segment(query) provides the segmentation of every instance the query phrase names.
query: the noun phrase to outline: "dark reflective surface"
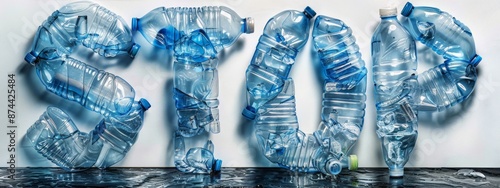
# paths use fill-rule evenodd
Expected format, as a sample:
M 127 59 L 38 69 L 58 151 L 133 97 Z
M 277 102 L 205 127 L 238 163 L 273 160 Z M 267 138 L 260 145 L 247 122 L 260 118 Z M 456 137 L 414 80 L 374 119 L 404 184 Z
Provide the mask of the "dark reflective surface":
M 1 168 L 0 175 L 0 187 L 35 187 L 44 186 L 57 187 L 80 186 L 87 187 L 92 186 L 115 187 L 239 187 L 367 187 L 485 187 L 500 187 L 500 169 L 488 169 L 480 168 L 469 170 L 454 168 L 406 168 L 404 178 L 396 179 L 389 178 L 387 168 L 365 168 L 355 171 L 346 171 L 336 177 L 326 176 L 319 174 L 294 173 L 284 169 L 274 168 L 223 168 L 221 173 L 216 175 L 204 175 L 186 174 L 178 171 L 174 168 L 112 168 L 104 170 L 94 169 L 76 173 L 69 173 L 57 168 L 16 168 L 16 180 L 8 179 L 9 174 L 6 168 Z

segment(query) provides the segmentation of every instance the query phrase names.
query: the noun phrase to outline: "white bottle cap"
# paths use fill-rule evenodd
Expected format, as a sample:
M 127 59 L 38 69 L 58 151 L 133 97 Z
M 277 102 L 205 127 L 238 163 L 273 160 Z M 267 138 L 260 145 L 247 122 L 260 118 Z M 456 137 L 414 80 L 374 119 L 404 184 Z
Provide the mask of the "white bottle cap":
M 398 15 L 397 14 L 397 8 L 395 7 L 392 7 L 388 8 L 383 8 L 379 9 L 379 13 L 381 17 L 394 16 Z

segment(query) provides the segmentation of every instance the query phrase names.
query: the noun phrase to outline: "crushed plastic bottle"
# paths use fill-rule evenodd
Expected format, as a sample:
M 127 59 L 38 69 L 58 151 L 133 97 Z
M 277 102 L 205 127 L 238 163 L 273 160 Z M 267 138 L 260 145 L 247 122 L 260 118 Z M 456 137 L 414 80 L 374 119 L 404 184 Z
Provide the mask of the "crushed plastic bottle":
M 61 97 L 78 103 L 88 109 L 105 115 L 114 114 L 123 114 L 128 112 L 132 106 L 135 96 L 135 92 L 133 88 L 130 84 L 120 77 L 91 66 L 65 55 L 56 59 L 40 61 L 35 65 L 37 74 L 41 81 L 48 91 L 50 91 Z
M 366 104 L 366 77 L 367 71 L 358 46 L 355 42 L 356 40 L 352 33 L 351 29 L 340 20 L 324 16 L 318 16 L 315 21 L 312 35 L 315 49 L 322 64 L 321 68 L 323 72 L 324 84 L 324 88 L 321 119 L 320 127 L 330 127 L 334 132 L 322 136 L 329 140 L 323 142 L 328 142 L 337 147 L 330 147 L 330 153 L 335 153 L 339 156 L 339 160 L 342 161 L 349 155 L 351 149 L 356 142 L 362 130 Z
M 268 21 L 260 38 L 255 51 L 251 62 L 247 69 L 246 74 L 247 98 L 247 107 L 242 111 L 243 116 L 251 120 L 255 119 L 256 114 L 259 108 L 265 103 L 277 96 L 281 91 L 285 81 L 288 77 L 291 68 L 294 63 L 297 53 L 306 43 L 309 35 L 310 21 L 316 14 L 310 7 L 306 7 L 303 12 L 291 10 L 284 11 L 274 16 Z
M 131 32 L 124 20 L 119 16 L 99 5 L 94 3 L 85 2 L 78 2 L 70 3 L 55 11 L 48 18 L 38 29 L 30 52 L 26 55 L 25 59 L 28 63 L 35 64 L 39 61 L 55 59 L 64 55 L 68 55 L 80 44 L 92 50 L 102 56 L 109 57 L 113 57 L 119 54 L 128 53 L 131 57 L 135 56 L 140 46 L 134 43 Z
M 227 47 L 231 46 L 242 33 L 253 33 L 254 23 L 253 18 L 242 18 L 230 8 L 222 6 L 207 6 L 203 7 L 174 7 L 170 8 L 160 7 L 153 10 L 148 13 L 141 18 L 132 18 L 132 31 L 137 31 L 141 33 L 148 42 L 160 48 L 171 49 L 177 40 L 183 35 L 187 35 L 196 30 L 201 29 L 205 31 L 208 37 L 217 51 Z
M 106 168 L 122 160 L 125 155 L 135 142 L 142 126 L 145 111 L 151 106 L 146 99 L 142 99 L 134 104 L 130 111 L 123 115 L 111 116 L 104 117 L 98 124 L 93 131 L 87 134 L 79 131 L 69 116 L 63 111 L 55 107 L 48 107 L 46 111 L 40 117 L 28 130 L 25 136 L 33 146 L 35 150 L 54 163 L 67 171 L 79 171 L 87 169 L 93 166 L 101 168 Z
M 373 35 L 371 45 L 372 49 L 373 75 L 377 114 L 377 134 L 381 141 L 382 145 L 384 159 L 389 168 L 389 175 L 392 177 L 401 177 L 404 173 L 404 166 L 408 160 L 413 149 L 418 135 L 417 128 L 417 112 L 415 102 L 415 97 L 418 90 L 418 85 L 416 73 L 417 64 L 416 49 L 415 42 L 411 36 L 398 21 L 396 15 L 396 8 L 386 8 L 380 10 L 381 21 Z
M 419 110 L 434 111 L 441 111 L 462 102 L 470 96 L 474 89 L 477 78 L 477 71 L 476 67 L 482 59 L 476 52 L 472 34 L 469 28 L 449 14 L 433 7 L 415 7 L 408 2 L 400 14 L 409 18 L 405 26 L 415 38 L 445 58 L 445 62 L 423 73 L 419 77 L 419 83 L 422 89 L 418 102 Z
M 221 171 L 222 160 L 215 159 L 213 155 L 214 151 L 214 146 L 212 142 L 208 140 L 203 148 L 199 147 L 191 148 L 186 154 L 185 149 L 184 137 L 177 133 L 174 135 L 175 153 L 174 152 L 175 158 L 174 160 L 176 168 L 183 172 L 190 173 L 199 173 L 203 174 L 210 173 L 216 173 Z

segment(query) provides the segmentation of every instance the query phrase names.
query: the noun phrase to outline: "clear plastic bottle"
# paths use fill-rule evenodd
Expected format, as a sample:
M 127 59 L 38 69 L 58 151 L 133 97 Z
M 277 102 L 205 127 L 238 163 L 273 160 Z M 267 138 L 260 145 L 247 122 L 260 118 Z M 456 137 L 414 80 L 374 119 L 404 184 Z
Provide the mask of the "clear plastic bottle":
M 243 112 L 243 116 L 251 120 L 255 118 L 257 111 L 263 104 L 277 96 L 281 91 L 285 81 L 288 77 L 291 68 L 294 63 L 297 52 L 304 46 L 308 39 L 310 24 L 310 20 L 316 13 L 310 7 L 306 7 L 303 12 L 292 10 L 284 11 L 274 16 L 268 21 L 260 38 L 255 51 L 251 62 L 247 69 L 246 74 L 247 98 L 247 105 Z
M 476 54 L 475 44 L 472 33 L 468 27 L 451 15 L 436 8 L 432 7 L 415 7 L 408 1 L 400 14 L 408 18 L 408 22 L 406 22 L 405 26 L 412 36 L 430 48 L 438 54 L 443 55 L 445 59 L 452 60 L 464 60 L 475 66 L 480 62 L 482 58 Z
M 408 17 L 405 26 L 415 38 L 429 47 L 438 54 L 445 58 L 445 62 L 419 75 L 419 83 L 422 89 L 418 101 L 419 110 L 434 111 L 436 110 L 441 111 L 446 109 L 465 100 L 470 96 L 474 89 L 477 78 L 477 71 L 476 67 L 483 58 L 476 54 L 475 46 L 472 34 L 469 28 L 449 14 L 433 7 L 414 7 L 409 1 L 402 11 L 402 15 Z
M 215 159 L 213 155 L 214 151 L 214 145 L 211 140 L 208 140 L 203 148 L 199 147 L 191 148 L 186 154 L 185 149 L 184 137 L 176 132 L 174 136 L 175 151 L 174 155 L 175 155 L 174 159 L 175 165 L 177 169 L 183 172 L 190 173 L 196 173 L 203 174 L 220 172 L 222 163 L 223 160 Z
M 380 9 L 381 21 L 374 33 L 372 39 L 373 76 L 377 113 L 377 134 L 381 140 L 384 159 L 389 168 L 389 175 L 392 177 L 399 177 L 404 175 L 404 166 L 408 160 L 413 149 L 417 138 L 417 112 L 415 102 L 415 97 L 418 90 L 418 86 L 416 73 L 417 63 L 415 42 L 411 36 L 398 21 L 396 15 L 396 8 Z
M 290 170 L 301 172 L 322 172 L 326 174 L 334 175 L 339 174 L 343 166 L 351 168 L 357 167 L 357 159 L 354 155 L 348 158 L 343 158 L 341 144 L 336 139 L 339 133 L 331 124 L 321 124 L 319 129 L 312 134 L 305 135 L 301 130 L 300 132 L 295 109 L 294 85 L 292 79 L 288 78 L 278 96 L 266 103 L 259 109 L 255 123 L 256 136 L 260 147 L 266 158 L 270 161 Z
M 103 7 L 91 2 L 75 2 L 70 3 L 55 11 L 38 29 L 30 52 L 26 55 L 25 59 L 28 63 L 35 64 L 38 59 L 52 60 L 65 54 L 69 55 L 78 44 L 82 44 L 102 56 L 111 57 L 124 53 L 128 53 L 133 58 L 141 46 L 134 43 L 130 29 L 121 17 Z
M 242 33 L 253 33 L 254 23 L 253 19 L 249 17 L 243 19 L 230 8 L 222 6 L 207 6 L 203 7 L 174 7 L 170 8 L 160 7 L 153 10 L 148 13 L 141 18 L 132 18 L 132 31 L 139 31 L 148 42 L 158 47 L 168 49 L 172 48 L 176 40 L 181 36 L 192 32 L 199 29 L 204 30 L 215 48 L 218 51 L 233 44 Z
M 315 21 L 312 34 L 314 45 L 322 64 L 321 68 L 325 80 L 323 97 L 320 130 L 324 127 L 330 127 L 335 133 L 325 135 L 322 137 L 330 139 L 328 142 L 335 143 L 331 145 L 340 146 L 337 150 L 332 150 L 331 153 L 336 153 L 340 161 L 344 160 L 349 154 L 351 149 L 357 141 L 363 127 L 363 122 L 365 113 L 366 91 L 366 77 L 367 71 L 358 46 L 350 28 L 343 22 L 337 19 L 324 16 L 318 16 Z
M 220 132 L 219 128 L 218 91 L 218 77 L 216 52 L 203 30 L 194 30 L 190 35 L 186 35 L 177 42 L 174 48 L 175 57 L 174 68 L 174 97 L 177 110 L 178 120 L 178 132 L 185 137 L 191 137 L 200 134 L 205 130 L 208 132 L 216 133 Z
M 80 132 L 71 119 L 65 112 L 55 107 L 48 107 L 46 111 L 40 117 L 28 130 L 25 136 L 38 152 L 51 161 L 62 168 L 68 171 L 78 171 L 88 169 L 94 165 L 100 168 L 106 168 L 116 163 L 121 160 L 135 142 L 143 123 L 144 113 L 150 106 L 149 101 L 142 99 L 136 102 L 131 110 L 125 115 L 111 116 L 106 116 L 89 134 Z
M 107 116 L 99 123 L 91 133 L 93 138 L 98 138 L 97 142 L 102 142 L 103 147 L 97 160 L 95 166 L 102 169 L 112 166 L 123 159 L 126 154 L 136 141 L 144 121 L 144 114 L 151 106 L 149 102 L 146 99 L 142 98 L 140 100 L 135 102 L 130 111 L 123 115 Z
M 66 55 L 64 55 L 56 59 L 41 61 L 35 65 L 38 76 L 46 88 L 50 91 L 61 97 L 78 103 L 90 110 L 95 111 L 104 115 L 115 114 L 124 114 L 128 112 L 132 106 L 135 95 L 135 90 L 126 81 L 119 77 L 81 62 Z

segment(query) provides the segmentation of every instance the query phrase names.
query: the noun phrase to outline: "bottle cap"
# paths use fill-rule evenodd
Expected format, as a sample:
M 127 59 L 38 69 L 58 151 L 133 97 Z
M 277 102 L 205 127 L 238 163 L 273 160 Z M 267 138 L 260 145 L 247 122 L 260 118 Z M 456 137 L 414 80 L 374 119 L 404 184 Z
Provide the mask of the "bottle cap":
M 36 56 L 35 52 L 31 51 L 32 52 L 27 53 L 24 59 L 27 62 L 33 65 L 34 65 L 37 58 L 37 54 Z
M 223 160 L 217 159 L 216 159 L 213 165 L 213 171 L 215 172 L 219 172 L 221 171 L 222 161 Z
M 407 2 L 401 12 L 402 15 L 406 17 L 408 17 L 411 13 L 414 7 L 410 2 Z
M 348 169 L 354 171 L 352 170 L 357 170 L 358 168 L 358 160 L 357 155 L 350 155 L 348 159 L 348 164 L 349 162 Z
M 391 168 L 390 167 L 389 172 L 390 177 L 403 177 L 404 173 L 404 169 L 402 168 Z
M 144 111 L 148 110 L 151 106 L 151 104 L 146 100 L 147 99 L 141 98 L 138 103 L 139 103 L 144 110 Z
M 310 19 L 314 17 L 316 14 L 316 13 L 313 9 L 308 6 L 307 6 L 304 11 L 304 13 L 306 16 L 307 17 Z
M 141 46 L 138 44 L 134 43 L 131 48 L 130 48 L 128 52 L 130 56 L 130 57 L 134 58 Z
M 397 9 L 394 7 L 390 7 L 392 8 L 383 8 L 379 9 L 379 13 L 381 17 L 396 16 L 397 14 Z
M 336 175 L 340 173 L 342 169 L 342 167 L 341 163 L 337 160 L 332 159 L 334 160 L 330 160 L 326 163 L 328 164 L 327 168 L 327 172 L 328 172 L 333 175 Z
M 254 120 L 256 116 L 255 112 L 252 109 L 254 108 L 250 107 L 247 106 L 243 111 L 242 114 L 243 116 L 250 120 Z
M 481 61 L 482 59 L 482 57 L 476 54 L 472 59 L 470 62 L 475 68 Z
M 245 17 L 244 24 L 244 33 L 245 33 L 249 34 L 254 32 L 254 19 L 251 17 L 247 17 L 246 19 Z
M 131 23 L 131 28 L 132 32 L 133 32 L 137 31 L 138 27 L 138 22 L 139 18 L 133 17 Z

